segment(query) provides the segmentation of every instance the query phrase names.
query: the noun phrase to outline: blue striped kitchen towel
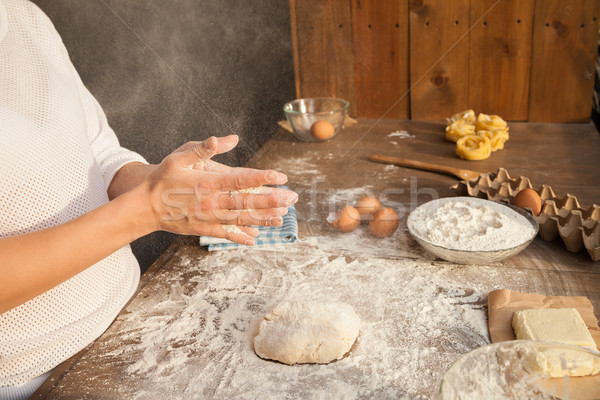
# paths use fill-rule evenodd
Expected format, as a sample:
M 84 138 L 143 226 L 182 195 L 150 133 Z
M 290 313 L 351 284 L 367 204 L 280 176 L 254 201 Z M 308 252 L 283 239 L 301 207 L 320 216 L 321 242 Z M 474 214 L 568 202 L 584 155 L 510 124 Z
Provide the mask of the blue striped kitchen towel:
M 292 243 L 296 241 L 298 236 L 298 224 L 294 205 L 290 205 L 287 214 L 283 216 L 283 224 L 279 227 L 256 226 L 260 233 L 255 239 L 255 246 L 264 245 L 274 245 L 279 244 Z M 201 246 L 208 246 L 208 250 L 212 251 L 238 248 L 247 246 L 236 243 L 220 238 L 201 236 L 199 242 Z

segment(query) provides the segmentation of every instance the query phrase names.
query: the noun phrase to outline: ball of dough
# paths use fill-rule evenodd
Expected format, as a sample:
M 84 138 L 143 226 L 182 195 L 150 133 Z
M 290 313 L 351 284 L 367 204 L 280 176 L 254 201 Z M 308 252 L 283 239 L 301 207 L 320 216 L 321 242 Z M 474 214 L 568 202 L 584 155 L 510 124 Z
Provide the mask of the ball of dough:
M 350 349 L 358 336 L 360 324 L 360 319 L 351 306 L 342 302 L 313 300 L 307 301 L 283 302 L 276 306 L 270 313 L 266 314 L 260 325 L 258 334 L 254 339 L 254 348 L 257 355 L 263 358 L 274 360 L 291 365 L 298 363 L 328 363 L 342 358 Z

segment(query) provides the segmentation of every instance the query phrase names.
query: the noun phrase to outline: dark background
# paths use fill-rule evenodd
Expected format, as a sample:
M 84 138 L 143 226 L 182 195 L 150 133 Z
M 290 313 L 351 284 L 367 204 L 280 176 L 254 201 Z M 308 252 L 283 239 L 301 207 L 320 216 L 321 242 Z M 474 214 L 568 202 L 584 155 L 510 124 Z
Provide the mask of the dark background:
M 50 17 L 69 51 L 72 60 L 87 87 L 101 104 L 122 145 L 139 153 L 153 164 L 188 140 L 203 140 L 211 135 L 221 136 L 232 133 L 240 135 L 240 145 L 230 153 L 217 157 L 218 161 L 237 166 L 243 165 L 277 129 L 276 121 L 283 119 L 282 105 L 295 97 L 292 48 L 289 20 L 289 5 L 287 0 L 70 0 L 33 0 Z M 132 247 L 144 272 L 172 240 L 174 236 L 161 231 L 133 242 Z

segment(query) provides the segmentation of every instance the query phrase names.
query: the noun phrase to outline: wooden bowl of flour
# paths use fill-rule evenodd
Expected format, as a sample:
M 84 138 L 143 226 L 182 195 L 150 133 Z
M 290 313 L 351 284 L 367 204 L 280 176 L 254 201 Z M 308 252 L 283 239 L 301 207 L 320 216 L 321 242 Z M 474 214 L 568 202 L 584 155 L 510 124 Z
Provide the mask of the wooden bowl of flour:
M 485 264 L 497 262 L 515 255 L 525 249 L 535 238 L 539 230 L 539 225 L 530 213 L 514 206 L 478 198 L 466 197 L 452 197 L 433 200 L 423 204 L 410 213 L 407 220 L 408 232 L 426 251 L 442 259 L 461 264 Z

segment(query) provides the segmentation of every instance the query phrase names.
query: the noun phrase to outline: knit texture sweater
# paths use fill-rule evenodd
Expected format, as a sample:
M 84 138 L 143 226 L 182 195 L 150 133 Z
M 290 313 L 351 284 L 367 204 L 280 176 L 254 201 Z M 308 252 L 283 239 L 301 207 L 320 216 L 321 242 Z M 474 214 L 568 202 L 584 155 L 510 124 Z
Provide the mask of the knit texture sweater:
M 71 62 L 61 39 L 47 16 L 35 5 L 25 0 L 0 0 L 0 239 L 52 227 L 64 223 L 108 202 L 107 189 L 116 172 L 124 165 L 133 161 L 146 162 L 141 156 L 121 147 L 99 104 L 85 87 Z M 139 265 L 127 246 L 52 289 L 0 315 L 0 387 L 20 384 L 46 372 L 82 349 L 105 331 L 133 293 L 139 281 Z M 20 265 L 11 265 L 16 271 Z

